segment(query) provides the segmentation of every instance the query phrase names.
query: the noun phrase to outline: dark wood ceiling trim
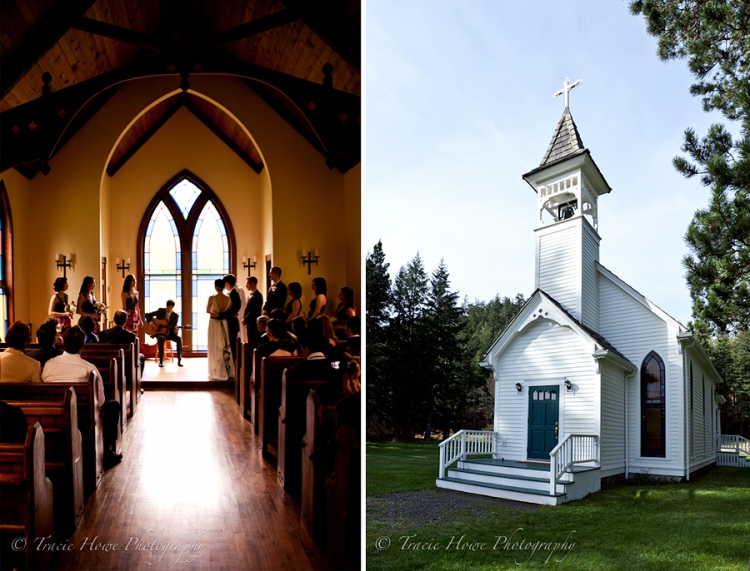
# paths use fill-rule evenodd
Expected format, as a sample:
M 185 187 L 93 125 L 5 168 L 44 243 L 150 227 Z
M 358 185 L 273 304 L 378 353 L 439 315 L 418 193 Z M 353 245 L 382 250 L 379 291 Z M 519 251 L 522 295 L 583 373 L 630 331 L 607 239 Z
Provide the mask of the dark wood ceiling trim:
M 294 11 L 288 9 L 284 9 L 269 15 L 255 19 L 237 26 L 214 34 L 205 40 L 205 44 L 206 48 L 211 49 L 216 47 L 225 43 L 236 41 L 271 30 L 275 28 L 295 21 L 300 19 Z
M 136 45 L 141 47 L 158 51 L 162 51 L 167 47 L 167 43 L 152 35 L 132 30 L 97 20 L 85 17 L 80 17 L 71 24 L 72 28 L 82 31 L 124 42 Z
M 359 73 L 361 69 L 361 31 L 360 26 L 352 26 L 330 0 L 281 0 L 285 5 L 299 15 L 299 19 L 339 55 L 342 59 Z
M 220 129 L 203 113 L 192 103 L 188 100 L 185 100 L 184 104 L 187 109 L 210 130 L 249 166 L 258 174 L 262 171 L 264 165 L 255 161 L 227 135 Z
M 73 20 L 85 13 L 95 2 L 95 0 L 57 0 L 47 11 L 44 16 L 35 27 L 24 39 L 21 45 L 10 54 L 0 59 L 0 98 L 4 97 L 16 84 L 37 62 L 45 54 L 61 39 L 70 28 Z
M 117 162 L 107 167 L 107 174 L 111 177 L 122 168 L 149 139 L 187 102 L 183 96 L 179 96 L 173 105 L 168 108 L 164 113 L 123 155 Z

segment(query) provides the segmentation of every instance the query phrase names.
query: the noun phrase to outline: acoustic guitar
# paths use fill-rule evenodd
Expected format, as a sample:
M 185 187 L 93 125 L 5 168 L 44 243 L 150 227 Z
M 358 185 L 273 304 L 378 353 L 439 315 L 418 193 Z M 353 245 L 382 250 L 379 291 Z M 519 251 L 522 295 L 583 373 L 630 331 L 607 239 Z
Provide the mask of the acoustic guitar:
M 155 318 L 151 321 L 145 322 L 143 328 L 144 332 L 150 336 L 153 337 L 160 334 L 167 335 L 169 331 L 169 324 L 167 320 Z

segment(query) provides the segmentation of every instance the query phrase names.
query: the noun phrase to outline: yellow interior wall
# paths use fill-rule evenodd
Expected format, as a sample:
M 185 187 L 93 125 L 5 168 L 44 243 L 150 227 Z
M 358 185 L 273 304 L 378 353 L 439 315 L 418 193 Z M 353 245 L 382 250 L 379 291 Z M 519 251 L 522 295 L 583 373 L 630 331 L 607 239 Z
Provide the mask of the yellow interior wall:
M 138 231 L 145 212 L 150 202 L 163 185 L 184 169 L 188 169 L 210 187 L 218 197 L 228 213 L 235 234 L 237 261 L 235 272 L 245 276 L 241 263 L 242 255 L 260 257 L 262 208 L 260 193 L 260 177 L 189 111 L 183 107 L 174 114 L 110 180 L 112 201 L 111 244 L 111 258 L 131 259 L 130 273 L 136 273 Z M 123 281 L 122 274 L 110 264 L 114 309 L 119 308 L 119 298 Z
M 4 183 L 9 199 L 13 229 L 13 247 L 14 319 L 26 322 L 31 322 L 29 306 L 29 276 L 28 261 L 30 256 L 29 235 L 29 230 L 31 226 L 29 207 L 29 181 L 12 168 L 3 172 L 0 178 Z
M 16 316 L 37 326 L 45 319 L 53 282 L 60 274 L 54 263 L 55 253 L 74 253 L 74 267 L 68 271 L 71 298 L 75 299 L 84 276 L 91 275 L 100 279 L 100 256 L 108 257 L 109 303 L 117 304 L 122 277 L 114 268 L 115 257 L 135 259 L 137 231 L 147 204 L 164 182 L 186 167 L 212 187 L 227 208 L 235 232 L 238 255 L 258 256 L 257 274 L 266 290 L 264 255 L 272 254 L 274 264 L 283 268 L 283 282 L 301 281 L 305 308 L 312 298 L 311 279 L 317 275 L 327 279 L 329 292 L 328 313 L 336 307 L 339 288 L 345 285 L 361 290 L 354 284 L 362 263 L 352 252 L 359 250 L 359 228 L 352 222 L 359 186 L 359 168 L 344 175 L 325 166 L 325 158 L 239 79 L 226 76 L 191 77 L 192 89 L 225 107 L 245 125 L 260 149 L 266 167 L 258 176 L 185 109 L 177 113 L 110 181 L 104 172 L 109 156 L 130 122 L 154 101 L 176 90 L 177 78 L 151 78 L 132 81 L 124 85 L 50 162 L 51 172 L 27 181 L 13 170 L 2 173 L 10 198 L 15 230 L 17 234 L 15 250 Z M 309 276 L 299 257 L 315 247 L 320 251 L 319 263 Z M 357 304 L 362 304 L 362 294 L 356 295 Z

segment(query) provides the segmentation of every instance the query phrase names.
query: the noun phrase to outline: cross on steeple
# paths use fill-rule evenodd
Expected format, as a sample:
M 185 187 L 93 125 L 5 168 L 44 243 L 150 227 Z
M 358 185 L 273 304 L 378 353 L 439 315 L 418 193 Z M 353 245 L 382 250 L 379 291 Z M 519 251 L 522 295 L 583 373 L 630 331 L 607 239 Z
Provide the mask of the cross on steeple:
M 565 108 L 568 109 L 569 107 L 569 91 L 581 83 L 583 81 L 580 79 L 575 82 L 571 84 L 569 78 L 565 78 L 563 89 L 554 93 L 552 97 L 555 98 L 559 96 L 564 94 L 565 98 Z

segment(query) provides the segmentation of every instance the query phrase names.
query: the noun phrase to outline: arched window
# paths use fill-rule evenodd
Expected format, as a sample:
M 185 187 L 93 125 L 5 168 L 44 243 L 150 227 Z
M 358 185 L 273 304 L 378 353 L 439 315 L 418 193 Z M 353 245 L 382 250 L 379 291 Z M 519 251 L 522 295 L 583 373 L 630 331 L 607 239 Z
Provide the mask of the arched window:
M 9 201 L 4 183 L 0 180 L 0 338 L 4 341 L 7 330 L 13 319 L 12 286 L 13 279 L 12 254 L 12 220 Z
M 232 228 L 225 210 L 213 191 L 199 179 L 187 171 L 183 171 L 163 187 L 153 199 L 142 221 L 139 244 L 140 276 L 143 286 L 142 302 L 144 312 L 148 313 L 164 306 L 169 298 L 176 302 L 174 311 L 179 312 L 185 353 L 204 352 L 207 348 L 208 315 L 205 311 L 207 298 L 214 293 L 214 280 L 227 274 L 233 266 L 235 249 Z
M 656 457 L 665 457 L 665 382 L 666 378 L 664 363 L 657 353 L 652 351 L 646 356 L 641 367 L 641 456 Z

